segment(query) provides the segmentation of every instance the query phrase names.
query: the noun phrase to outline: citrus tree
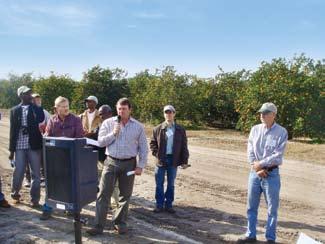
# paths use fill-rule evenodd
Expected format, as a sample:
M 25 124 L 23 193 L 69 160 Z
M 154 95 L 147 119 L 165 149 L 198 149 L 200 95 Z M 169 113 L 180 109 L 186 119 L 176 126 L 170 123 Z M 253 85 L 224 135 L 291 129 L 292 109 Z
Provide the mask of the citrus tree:
M 241 95 L 237 97 L 236 104 L 236 109 L 240 116 L 237 124 L 237 128 L 244 131 L 249 131 L 252 126 L 259 122 L 259 116 L 257 112 L 260 106 L 266 102 L 272 102 L 278 106 L 277 122 L 288 130 L 289 140 L 293 137 L 299 136 L 320 137 L 324 136 L 324 130 L 325 126 L 316 128 L 315 124 L 324 124 L 324 99 L 321 95 L 324 87 L 324 63 L 315 64 L 313 60 L 301 55 L 288 61 L 282 58 L 272 60 L 272 62 L 263 62 L 257 71 L 253 73 L 251 77 L 242 90 Z
M 70 102 L 72 101 L 73 93 L 77 83 L 67 75 L 57 75 L 53 73 L 48 77 L 42 77 L 37 80 L 33 85 L 33 90 L 38 93 L 39 93 L 42 98 L 42 106 L 50 112 L 53 112 L 54 103 L 55 99 L 59 96 L 62 96 L 68 98 Z

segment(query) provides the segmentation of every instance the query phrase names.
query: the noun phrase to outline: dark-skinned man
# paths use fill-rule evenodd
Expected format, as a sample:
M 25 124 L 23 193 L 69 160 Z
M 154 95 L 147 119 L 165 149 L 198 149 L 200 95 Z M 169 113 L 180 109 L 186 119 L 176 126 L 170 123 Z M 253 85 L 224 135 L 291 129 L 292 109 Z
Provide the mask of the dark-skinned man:
M 30 191 L 31 201 L 31 207 L 38 207 L 40 198 L 40 169 L 41 159 L 42 137 L 41 133 L 39 129 L 39 124 L 45 119 L 43 108 L 35 105 L 32 102 L 32 90 L 26 86 L 20 86 L 17 91 L 17 96 L 21 99 L 21 103 L 10 110 L 10 128 L 9 149 L 10 153 L 9 158 L 11 160 L 15 159 L 15 165 L 13 173 L 11 191 L 11 198 L 17 203 L 19 203 L 21 199 L 20 191 L 26 168 L 26 163 L 30 164 L 32 178 Z
M 94 96 L 89 96 L 89 97 L 85 99 L 87 110 L 84 111 L 84 113 L 80 115 L 80 116 L 85 134 L 84 136 L 89 138 L 94 139 L 96 132 L 100 125 L 102 121 L 99 115 L 99 113 L 96 107 L 98 103 L 98 99 Z
M 102 121 L 103 122 L 108 119 L 112 117 L 112 110 L 110 106 L 108 105 L 102 105 L 98 110 L 100 116 Z M 119 195 L 118 182 L 116 182 L 112 196 L 111 200 L 109 202 L 109 208 L 112 209 L 112 204 L 111 206 L 112 199 L 115 203 L 115 206 L 118 207 Z M 98 157 L 99 161 L 101 164 L 101 170 L 103 165 L 105 160 L 106 160 L 107 156 L 105 153 L 106 147 L 99 147 L 98 150 Z M 99 127 L 97 132 L 96 139 L 97 141 L 98 137 Z

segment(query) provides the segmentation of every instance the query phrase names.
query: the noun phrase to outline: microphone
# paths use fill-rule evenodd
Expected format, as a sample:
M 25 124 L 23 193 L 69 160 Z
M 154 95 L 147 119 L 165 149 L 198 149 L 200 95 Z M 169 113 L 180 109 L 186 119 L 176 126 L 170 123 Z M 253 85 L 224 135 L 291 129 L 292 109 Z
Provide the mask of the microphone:
M 121 116 L 119 115 L 118 114 L 117 119 L 118 126 L 120 126 L 121 120 Z M 119 132 L 115 135 L 118 136 Z

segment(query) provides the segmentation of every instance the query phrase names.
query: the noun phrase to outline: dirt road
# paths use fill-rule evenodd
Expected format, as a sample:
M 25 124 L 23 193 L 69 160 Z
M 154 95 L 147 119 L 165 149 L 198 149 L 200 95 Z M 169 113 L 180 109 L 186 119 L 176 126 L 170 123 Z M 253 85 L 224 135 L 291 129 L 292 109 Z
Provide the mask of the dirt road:
M 152 210 L 154 206 L 154 169 L 153 158 L 149 156 L 149 163 L 144 174 L 136 179 L 130 214 L 130 221 L 131 231 L 126 236 L 117 236 L 110 228 L 109 223 L 103 236 L 92 238 L 84 234 L 83 240 L 88 243 L 216 243 L 231 243 L 244 233 L 246 222 L 246 196 L 249 167 L 246 161 L 246 153 L 241 151 L 224 150 L 195 145 L 189 141 L 192 167 L 185 170 L 179 170 L 176 183 L 175 216 L 165 213 L 153 215 Z M 300 231 L 325 243 L 325 166 L 303 161 L 285 160 L 281 170 L 282 187 L 281 192 L 281 205 L 279 213 L 278 234 L 278 241 L 282 243 L 295 243 Z M 24 196 L 26 204 L 15 205 L 11 210 L 0 210 L 0 242 L 17 242 L 26 243 L 26 241 L 41 243 L 50 241 L 59 242 L 72 242 L 74 238 L 72 220 L 66 217 L 62 213 L 58 213 L 54 219 L 44 222 L 38 221 L 39 210 L 32 210 L 27 205 L 29 197 L 25 187 Z M 8 120 L 4 119 L 0 123 L 0 160 L 1 174 L 5 183 L 4 191 L 9 197 L 9 183 L 11 170 L 7 162 Z M 265 201 L 261 201 L 261 205 L 259 217 L 258 240 L 264 240 L 264 228 L 266 217 Z M 87 217 L 92 221 L 94 214 L 94 204 L 90 204 L 83 211 L 83 215 Z

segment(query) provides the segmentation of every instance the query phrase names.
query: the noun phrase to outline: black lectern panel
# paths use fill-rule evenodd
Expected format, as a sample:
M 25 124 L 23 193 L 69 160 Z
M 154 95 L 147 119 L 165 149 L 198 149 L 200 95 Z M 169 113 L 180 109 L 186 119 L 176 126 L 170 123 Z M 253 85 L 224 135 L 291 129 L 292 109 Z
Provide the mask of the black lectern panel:
M 96 200 L 97 192 L 98 171 L 97 170 L 98 152 L 89 147 L 86 146 L 86 139 L 80 138 L 79 139 L 65 138 L 45 137 L 43 140 L 43 153 L 45 170 L 46 184 L 46 189 L 47 193 L 46 200 L 49 205 L 59 209 L 77 212 L 81 210 L 83 206 Z
M 71 189 L 72 175 L 70 153 L 67 148 L 47 147 L 46 149 L 47 157 L 47 180 L 48 198 L 49 198 L 63 202 L 71 203 L 73 201 L 72 196 L 72 187 Z

